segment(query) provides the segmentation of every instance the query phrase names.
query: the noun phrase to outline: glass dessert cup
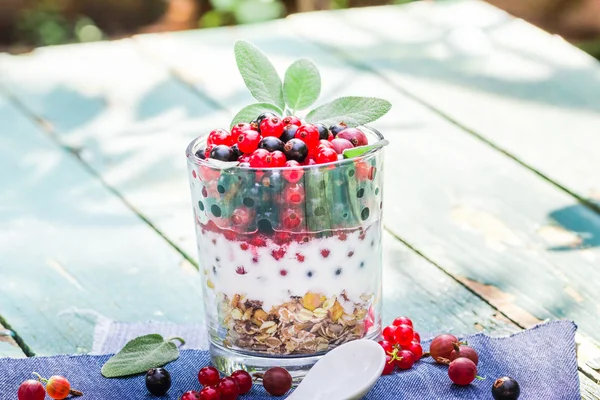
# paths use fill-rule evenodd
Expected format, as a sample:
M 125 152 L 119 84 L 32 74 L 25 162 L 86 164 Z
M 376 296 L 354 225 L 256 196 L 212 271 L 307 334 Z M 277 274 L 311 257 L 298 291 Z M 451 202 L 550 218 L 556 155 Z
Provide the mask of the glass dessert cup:
M 364 338 L 373 339 L 380 335 L 382 247 L 381 239 L 383 147 L 377 147 L 355 158 L 311 166 L 259 169 L 198 158 L 194 153 L 205 146 L 206 136 L 195 139 L 186 150 L 196 229 L 200 271 L 212 362 L 224 375 L 238 369 L 261 373 L 274 366 L 286 368 L 297 382 L 327 350 L 349 341 Z M 380 133 L 370 128 L 361 127 L 371 143 L 384 139 Z

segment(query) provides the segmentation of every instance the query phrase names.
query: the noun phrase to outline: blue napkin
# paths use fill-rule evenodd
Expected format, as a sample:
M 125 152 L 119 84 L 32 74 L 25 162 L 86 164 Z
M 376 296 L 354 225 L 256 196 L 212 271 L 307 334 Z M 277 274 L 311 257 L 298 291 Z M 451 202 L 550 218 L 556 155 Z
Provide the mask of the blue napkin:
M 468 387 L 459 387 L 451 383 L 447 375 L 447 368 L 427 360 L 419 361 L 412 369 L 381 378 L 365 399 L 369 400 L 416 399 L 438 400 L 467 399 L 492 399 L 491 387 L 496 378 L 506 375 L 512 376 L 521 384 L 521 400 L 576 400 L 580 399 L 574 336 L 577 328 L 573 322 L 556 320 L 504 338 L 491 338 L 479 333 L 464 338 L 479 354 L 479 375 L 486 378 L 482 381 L 476 381 Z M 110 355 L 95 356 L 82 355 L 78 356 L 60 356 L 23 359 L 0 359 L 0 400 L 15 400 L 17 391 L 21 382 L 32 377 L 31 372 L 35 371 L 46 377 L 57 374 L 66 376 L 74 388 L 84 392 L 83 400 L 158 399 L 147 392 L 143 376 L 115 379 L 104 379 L 100 373 L 101 366 L 109 359 Z M 173 385 L 168 395 L 160 399 L 174 400 L 187 390 L 196 390 L 200 388 L 196 375 L 198 370 L 209 363 L 209 352 L 202 350 L 183 350 L 179 359 L 166 366 L 173 378 Z M 260 386 L 255 385 L 251 392 L 240 398 L 245 400 L 272 399 Z M 424 348 L 428 348 L 428 342 L 424 342 Z M 332 375 L 341 372 L 332 370 Z

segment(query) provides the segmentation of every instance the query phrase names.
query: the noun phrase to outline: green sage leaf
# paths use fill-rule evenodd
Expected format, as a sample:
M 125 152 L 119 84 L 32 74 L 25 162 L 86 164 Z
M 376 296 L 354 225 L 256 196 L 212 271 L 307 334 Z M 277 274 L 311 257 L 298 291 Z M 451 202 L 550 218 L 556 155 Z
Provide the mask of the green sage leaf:
M 321 79 L 320 74 L 315 64 L 311 61 L 307 59 L 301 59 L 294 62 L 287 70 L 285 74 L 283 89 L 284 100 L 288 107 L 293 110 L 302 110 L 307 108 L 317 100 L 321 90 Z
M 391 103 L 384 99 L 365 97 L 341 97 L 331 102 L 318 107 L 310 112 L 306 117 L 307 121 L 313 123 L 322 123 L 328 126 L 340 122 L 344 122 L 349 126 L 353 127 L 369 123 L 385 115 L 391 108 Z
M 257 118 L 261 113 L 266 112 L 271 112 L 281 117 L 283 114 L 282 110 L 278 107 L 272 104 L 268 103 L 256 103 L 245 107 L 241 110 L 236 115 L 231 121 L 230 128 L 237 124 L 241 122 L 249 122 Z
M 256 100 L 260 102 L 271 103 L 283 110 L 285 106 L 283 97 L 282 84 L 281 80 L 274 67 L 263 52 L 253 45 L 245 41 L 239 41 L 235 43 L 234 50 L 237 65 L 247 87 Z
M 388 145 L 389 141 L 384 139 L 370 145 L 361 146 L 348 149 L 343 151 L 343 158 L 351 158 L 358 157 L 374 149 Z
M 132 340 L 125 345 L 124 348 L 112 357 L 104 364 L 101 370 L 102 375 L 107 378 L 111 378 L 127 376 L 145 372 L 152 368 L 161 367 L 174 360 L 179 357 L 179 348 L 170 340 L 177 340 L 184 344 L 183 340 L 179 338 L 175 338 L 165 341 L 161 335 L 155 334 L 149 334 Z

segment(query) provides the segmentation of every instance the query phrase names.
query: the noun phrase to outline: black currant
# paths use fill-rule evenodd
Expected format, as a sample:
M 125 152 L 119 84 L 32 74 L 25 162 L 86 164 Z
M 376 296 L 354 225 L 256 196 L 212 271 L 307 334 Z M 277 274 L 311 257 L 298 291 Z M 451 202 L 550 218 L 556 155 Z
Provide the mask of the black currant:
M 273 113 L 269 112 L 265 112 L 261 114 L 256 118 L 257 128 L 257 130 L 260 134 L 260 125 L 263 120 L 267 118 L 276 117 L 278 118 L 278 116 Z
M 342 122 L 337 123 L 329 127 L 329 129 L 334 136 L 337 136 L 337 134 L 348 127 L 346 123 Z
M 278 150 L 279 151 L 283 151 L 284 147 L 284 142 L 279 139 L 273 136 L 267 136 L 262 138 L 258 145 L 258 148 L 265 149 L 271 152 Z
M 316 128 L 317 127 L 319 134 L 319 139 L 322 140 L 328 140 L 329 136 L 329 130 L 325 125 L 320 123 L 315 123 L 317 124 L 314 124 Z
M 161 396 L 165 395 L 171 386 L 171 378 L 170 374 L 166 369 L 162 368 L 153 368 L 148 371 L 146 375 L 145 381 L 148 391 L 152 394 L 157 396 Z
M 230 147 L 233 152 L 233 160 L 237 160 L 243 153 L 239 150 L 238 145 L 237 143 Z
M 284 146 L 284 153 L 288 160 L 294 160 L 299 162 L 303 162 L 306 158 L 308 154 L 308 148 L 304 142 L 305 141 L 295 138 L 289 140 Z
M 211 150 L 210 154 L 210 158 L 222 161 L 234 161 L 236 160 L 234 152 L 230 146 L 224 145 L 217 145 Z
M 492 387 L 492 395 L 495 400 L 515 400 L 519 398 L 520 392 L 520 387 L 517 381 L 510 377 L 505 377 L 500 378 L 495 381 Z
M 201 158 L 199 159 L 204 159 L 206 158 L 205 151 L 207 149 L 203 148 L 198 150 L 195 153 L 196 157 Z
M 284 128 L 282 135 L 280 136 L 280 140 L 285 143 L 294 138 L 296 132 L 298 128 L 298 126 L 291 124 L 287 124 Z

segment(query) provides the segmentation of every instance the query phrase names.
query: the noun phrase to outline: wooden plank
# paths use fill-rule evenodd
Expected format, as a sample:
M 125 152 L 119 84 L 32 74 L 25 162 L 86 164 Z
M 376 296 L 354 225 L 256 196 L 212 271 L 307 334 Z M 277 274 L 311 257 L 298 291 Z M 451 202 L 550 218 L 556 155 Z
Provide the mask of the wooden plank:
M 326 88 L 325 97 L 354 94 L 375 95 L 393 100 L 394 110 L 377 124 L 391 139 L 387 168 L 394 171 L 394 178 L 386 180 L 388 228 L 522 325 L 529 326 L 547 318 L 571 318 L 577 320 L 582 332 L 598 340 L 598 300 L 595 294 L 599 277 L 595 267 L 599 253 L 597 248 L 589 245 L 600 232 L 600 219 L 569 196 L 521 166 L 439 117 L 369 73 L 349 69 L 329 54 L 291 38 L 289 21 L 258 27 L 230 29 L 220 35 L 199 32 L 137 38 L 147 50 L 162 54 L 165 61 L 206 96 L 220 97 L 223 93 L 234 92 L 242 99 L 226 103 L 233 109 L 250 101 L 249 96 L 238 95 L 236 82 L 226 86 L 222 80 L 194 80 L 200 76 L 220 76 L 215 68 L 199 62 L 205 54 L 217 52 L 220 60 L 238 36 L 253 41 L 270 54 L 280 70 L 295 57 L 310 56 L 320 65 Z M 224 61 L 218 66 L 224 76 L 229 76 L 228 62 Z M 225 43 L 224 35 L 229 35 L 229 43 Z
M 154 320 L 179 322 L 202 321 L 200 279 L 197 272 L 168 244 L 81 165 L 73 156 L 62 150 L 28 118 L 11 104 L 0 98 L 0 120 L 3 125 L 0 140 L 0 188 L 0 253 L 2 257 L 2 279 L 0 283 L 1 313 L 33 352 L 40 355 L 83 352 L 91 349 L 95 324 L 99 317 L 127 321 Z
M 293 17 L 301 27 L 310 22 L 320 29 L 302 30 L 301 34 L 352 60 L 384 76 L 389 84 L 407 92 L 448 119 L 470 130 L 475 134 L 571 192 L 600 208 L 600 179 L 596 173 L 600 168 L 598 129 L 600 125 L 600 65 L 597 60 L 556 36 L 551 35 L 521 20 L 517 20 L 484 2 L 465 0 L 457 2 L 421 2 L 399 7 L 378 7 L 329 13 L 318 13 Z

